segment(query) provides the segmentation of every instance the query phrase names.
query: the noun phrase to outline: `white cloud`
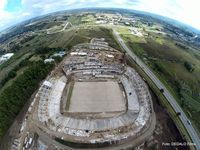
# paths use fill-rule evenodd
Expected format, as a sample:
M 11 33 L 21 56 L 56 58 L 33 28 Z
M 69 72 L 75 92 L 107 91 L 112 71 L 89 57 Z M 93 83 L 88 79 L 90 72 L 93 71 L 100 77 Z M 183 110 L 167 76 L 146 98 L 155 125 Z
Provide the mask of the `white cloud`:
M 7 0 L 1 0 L 0 5 L 0 11 L 4 9 L 7 3 Z
M 175 14 L 175 19 L 180 20 L 193 26 L 199 29 L 200 29 L 200 15 L 199 11 L 200 1 L 198 0 L 176 0 L 176 2 L 178 6 L 179 9 L 175 12 L 176 16 Z
M 22 7 L 20 11 L 14 12 L 8 12 L 4 10 L 8 0 L 1 0 L 0 5 L 0 29 L 6 25 L 11 25 L 22 20 L 44 14 L 61 10 L 65 10 L 69 9 L 85 7 L 115 7 L 133 9 L 145 11 L 165 16 L 178 20 L 191 25 L 199 29 L 200 29 L 200 14 L 198 11 L 200 5 L 200 1 L 196 0 L 140 0 L 21 0 Z
M 7 0 L 1 0 L 0 5 L 0 27 L 2 27 L 6 25 L 8 21 L 9 18 L 10 20 L 12 15 L 10 15 L 10 13 L 4 10 L 7 3 Z

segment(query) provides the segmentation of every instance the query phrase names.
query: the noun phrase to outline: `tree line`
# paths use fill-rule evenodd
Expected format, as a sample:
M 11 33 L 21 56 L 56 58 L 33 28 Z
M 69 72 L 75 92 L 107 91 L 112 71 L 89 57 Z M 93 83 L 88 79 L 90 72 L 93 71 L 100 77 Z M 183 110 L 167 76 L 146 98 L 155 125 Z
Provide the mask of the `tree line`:
M 16 80 L 13 81 L 12 85 L 8 87 L 3 90 L 0 96 L 0 137 L 2 137 L 12 123 L 14 119 L 20 111 L 27 101 L 38 87 L 39 87 L 39 83 L 46 77 L 53 67 L 53 64 L 46 64 L 45 65 L 43 61 L 38 61 L 30 64 L 29 68 L 25 70 L 23 74 L 19 75 Z
M 30 56 L 28 57 L 25 59 L 24 59 L 16 66 L 9 72 L 8 72 L 2 80 L 0 80 L 0 89 L 11 79 L 15 77 L 16 77 L 17 71 L 21 68 L 27 65 L 28 65 L 29 61 L 27 60 L 31 57 Z

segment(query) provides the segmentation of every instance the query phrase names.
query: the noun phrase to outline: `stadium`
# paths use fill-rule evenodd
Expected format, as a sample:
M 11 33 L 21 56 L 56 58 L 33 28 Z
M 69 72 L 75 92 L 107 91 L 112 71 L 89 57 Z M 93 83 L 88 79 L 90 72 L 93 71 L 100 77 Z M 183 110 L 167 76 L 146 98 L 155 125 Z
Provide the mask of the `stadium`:
M 35 101 L 38 101 L 38 106 L 34 120 L 38 121 L 43 131 L 52 137 L 59 140 L 82 144 L 101 145 L 125 143 L 127 141 L 135 139 L 146 132 L 151 125 L 152 121 L 152 111 L 151 97 L 147 86 L 143 80 L 133 68 L 129 67 L 126 63 L 124 54 L 110 47 L 104 39 L 92 39 L 90 43 L 85 43 L 75 46 L 62 62 L 43 83 L 35 97 Z

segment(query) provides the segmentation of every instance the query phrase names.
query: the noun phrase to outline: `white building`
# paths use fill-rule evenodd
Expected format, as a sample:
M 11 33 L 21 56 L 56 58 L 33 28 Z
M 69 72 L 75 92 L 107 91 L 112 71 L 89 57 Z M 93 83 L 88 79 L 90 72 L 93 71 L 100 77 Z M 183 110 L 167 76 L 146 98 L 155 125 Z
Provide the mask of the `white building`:
M 50 88 L 52 87 L 52 83 L 46 80 L 43 82 L 43 86 Z
M 54 59 L 50 58 L 49 59 L 45 59 L 44 62 L 45 63 L 49 63 L 54 62 Z
M 54 54 L 53 56 L 58 57 L 56 56 L 62 57 L 66 54 L 65 51 L 61 51 L 59 52 Z
M 78 56 L 76 55 L 81 56 L 87 56 L 87 53 L 85 52 L 71 52 L 70 55 L 73 56 Z
M 9 53 L 2 55 L 0 58 L 0 62 L 4 62 L 10 59 L 14 54 L 15 53 Z
M 108 54 L 105 55 L 109 58 L 114 58 L 114 55 Z

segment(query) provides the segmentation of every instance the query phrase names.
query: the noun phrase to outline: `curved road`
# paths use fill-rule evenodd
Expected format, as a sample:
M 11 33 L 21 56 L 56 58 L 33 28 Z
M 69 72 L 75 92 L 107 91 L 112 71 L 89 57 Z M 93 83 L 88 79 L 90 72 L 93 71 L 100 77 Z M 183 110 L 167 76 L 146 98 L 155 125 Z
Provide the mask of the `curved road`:
M 142 69 L 151 79 L 159 89 L 163 89 L 164 90 L 163 94 L 171 105 L 177 114 L 179 111 L 181 114 L 179 117 L 189 134 L 192 140 L 196 146 L 196 149 L 199 150 L 200 150 L 200 139 L 197 133 L 193 127 L 191 123 L 184 112 L 183 111 L 179 105 L 176 101 L 175 99 L 166 88 L 162 83 L 148 67 L 145 63 L 141 61 L 139 57 L 138 57 L 133 53 L 131 49 L 129 49 L 122 39 L 117 31 L 113 30 L 114 35 L 116 38 L 116 39 L 118 42 L 127 53 Z

